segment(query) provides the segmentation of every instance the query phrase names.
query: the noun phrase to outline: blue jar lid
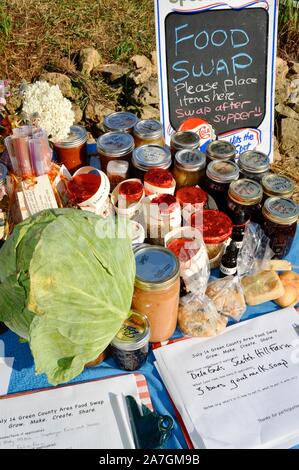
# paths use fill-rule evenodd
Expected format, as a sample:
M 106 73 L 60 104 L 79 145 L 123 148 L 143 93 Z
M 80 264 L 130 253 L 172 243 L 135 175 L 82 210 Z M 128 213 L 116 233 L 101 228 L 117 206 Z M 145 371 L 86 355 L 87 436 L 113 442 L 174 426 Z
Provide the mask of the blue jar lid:
M 160 246 L 143 245 L 135 250 L 136 270 L 136 276 L 135 285 L 143 290 L 155 290 L 170 287 L 176 280 L 179 276 L 179 262 L 176 256 L 168 249 Z

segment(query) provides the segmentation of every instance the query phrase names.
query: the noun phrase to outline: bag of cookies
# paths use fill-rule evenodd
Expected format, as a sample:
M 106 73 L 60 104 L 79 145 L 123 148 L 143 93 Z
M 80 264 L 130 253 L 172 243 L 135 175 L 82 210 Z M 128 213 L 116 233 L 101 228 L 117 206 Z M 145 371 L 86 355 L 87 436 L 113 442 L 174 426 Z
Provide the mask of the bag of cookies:
M 207 289 L 206 294 L 214 303 L 217 309 L 217 311 L 223 315 L 236 321 L 239 321 L 245 312 L 246 310 L 246 305 L 245 298 L 243 292 L 242 287 L 238 278 L 233 276 L 227 276 L 227 277 L 213 281 L 209 283 Z

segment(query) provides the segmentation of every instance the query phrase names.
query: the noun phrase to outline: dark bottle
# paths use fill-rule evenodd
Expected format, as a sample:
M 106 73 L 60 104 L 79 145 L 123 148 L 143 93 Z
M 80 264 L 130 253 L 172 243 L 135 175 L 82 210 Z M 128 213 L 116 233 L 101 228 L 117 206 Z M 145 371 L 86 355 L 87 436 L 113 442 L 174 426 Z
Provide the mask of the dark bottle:
M 222 257 L 220 267 L 220 277 L 231 276 L 235 276 L 237 273 L 237 261 L 238 253 L 239 249 L 237 248 L 236 243 L 232 240 L 228 246 L 227 247 L 223 256 Z
M 240 249 L 243 245 L 243 241 L 247 224 L 238 226 L 237 225 L 233 226 L 233 230 L 232 233 L 231 238 L 235 243 L 237 248 Z

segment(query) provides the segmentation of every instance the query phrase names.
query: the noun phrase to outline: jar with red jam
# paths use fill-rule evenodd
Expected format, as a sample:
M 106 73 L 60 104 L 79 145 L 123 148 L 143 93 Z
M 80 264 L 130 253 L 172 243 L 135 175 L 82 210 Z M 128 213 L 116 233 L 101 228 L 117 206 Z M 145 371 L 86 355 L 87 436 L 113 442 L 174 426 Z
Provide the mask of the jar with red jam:
M 155 168 L 146 172 L 144 176 L 144 187 L 146 195 L 157 194 L 169 194 L 173 195 L 175 191 L 176 183 L 173 177 L 171 171 L 159 168 Z
M 204 188 L 207 192 L 215 201 L 219 210 L 226 212 L 227 208 L 227 199 L 228 191 L 230 183 L 239 179 L 239 169 L 237 164 L 231 161 L 220 161 L 216 160 L 209 163 L 206 172 L 206 179 L 204 184 Z
M 70 173 L 73 173 L 86 164 L 87 158 L 87 148 L 86 144 L 87 140 L 87 133 L 84 127 L 77 125 L 73 125 L 75 126 L 71 126 L 69 135 L 65 140 L 55 143 L 54 145 L 57 156 L 60 162 L 68 169 Z
M 204 207 L 207 201 L 208 196 L 207 193 L 200 188 L 191 186 L 187 186 L 179 189 L 176 193 L 176 198 L 180 205 L 182 209 L 183 225 L 190 225 L 190 218 L 192 214 L 197 212 L 202 213 Z
M 155 245 L 164 245 L 164 241 L 165 235 L 174 229 L 181 226 L 181 210 L 180 205 L 174 195 L 166 194 L 158 194 L 160 195 L 149 196 L 144 204 L 144 211 L 147 228 L 147 234 L 148 242 Z
M 262 181 L 262 185 L 264 193 L 264 201 L 269 197 L 276 197 L 291 198 L 294 193 L 295 189 L 295 185 L 293 181 L 289 178 L 283 175 L 273 174 L 275 173 L 271 173 L 263 177 Z
M 140 181 L 136 180 L 129 180 L 122 182 L 119 187 L 119 195 L 120 199 L 125 200 L 126 207 L 137 202 L 142 198 L 144 193 L 144 189 L 142 184 Z
M 138 122 L 134 127 L 134 131 L 135 147 L 139 147 L 143 145 L 150 145 L 148 144 L 164 146 L 163 128 L 162 124 L 158 121 L 153 119 L 148 119 L 146 120 L 142 120 Z
M 298 212 L 299 214 L 298 206 L 295 202 L 288 198 L 273 197 L 266 199 L 263 209 L 264 224 L 263 227 L 265 233 L 270 240 L 270 246 L 274 253 L 276 258 L 281 259 L 288 255 L 292 245 L 297 230 Z
M 227 203 L 228 213 L 235 226 L 245 226 L 251 221 L 258 223 L 262 223 L 261 214 L 262 207 L 261 203 L 263 195 L 263 191 L 261 185 L 256 181 L 244 178 L 237 181 L 232 182 L 229 187 Z
M 259 183 L 261 183 L 263 177 L 269 173 L 270 165 L 270 161 L 269 157 L 265 154 L 261 152 L 255 151 L 246 151 L 241 154 L 239 158 L 239 162 L 238 162 L 240 170 L 240 174 L 242 178 L 246 178 L 257 181 Z
M 135 177 L 141 179 L 141 181 L 144 181 L 144 176 L 147 171 L 157 168 L 162 169 L 169 169 L 172 163 L 171 158 L 170 150 L 166 147 L 162 147 L 157 145 L 144 145 L 134 150 L 132 160 L 133 170 Z
M 231 160 L 234 161 L 236 156 L 236 147 L 232 144 L 226 141 L 219 140 L 215 140 L 215 141 L 210 142 L 206 150 L 207 163 L 211 163 L 209 162 L 217 160 L 223 161 L 227 161 Z
M 192 131 L 178 131 L 172 135 L 170 145 L 172 157 L 174 160 L 176 153 L 180 150 L 186 149 L 189 150 L 195 150 L 199 148 L 200 146 L 200 140 L 199 135 Z
M 173 174 L 177 185 L 177 189 L 186 186 L 193 186 L 200 185 L 203 180 L 205 176 L 206 158 L 205 154 L 197 150 L 181 150 L 176 153 L 174 163 Z
M 133 113 L 124 111 L 116 112 L 111 113 L 104 118 L 104 128 L 109 132 L 113 131 L 114 132 L 124 132 L 128 133 L 133 134 L 134 127 L 138 121 L 138 117 Z
M 132 153 L 135 145 L 133 137 L 129 134 L 124 132 L 109 132 L 99 137 L 97 141 L 97 147 L 101 162 L 101 169 L 107 174 L 107 166 L 110 161 L 117 160 L 126 160 L 130 165 L 132 157 Z

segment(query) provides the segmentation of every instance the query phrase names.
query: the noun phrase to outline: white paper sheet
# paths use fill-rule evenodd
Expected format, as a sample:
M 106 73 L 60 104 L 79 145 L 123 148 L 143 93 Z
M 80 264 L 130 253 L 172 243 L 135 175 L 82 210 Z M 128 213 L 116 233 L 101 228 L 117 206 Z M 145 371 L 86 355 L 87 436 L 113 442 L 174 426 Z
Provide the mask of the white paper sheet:
M 156 350 L 155 353 L 160 373 L 174 402 L 181 414 L 195 447 L 226 448 L 285 447 L 290 442 L 299 441 L 299 315 L 292 307 L 248 321 L 229 328 L 222 335 L 205 341 L 192 339 L 172 344 Z
M 11 375 L 13 366 L 14 358 L 10 357 L 6 358 L 4 357 L 0 357 L 0 396 L 7 394 L 8 389 Z
M 131 430 L 128 424 L 123 395 L 131 395 L 138 399 L 138 393 L 135 376 L 131 374 L 104 380 L 92 382 L 66 387 L 0 400 L 0 449 L 36 448 L 85 449 L 130 449 L 135 448 Z

